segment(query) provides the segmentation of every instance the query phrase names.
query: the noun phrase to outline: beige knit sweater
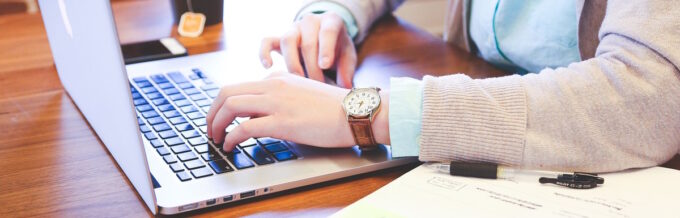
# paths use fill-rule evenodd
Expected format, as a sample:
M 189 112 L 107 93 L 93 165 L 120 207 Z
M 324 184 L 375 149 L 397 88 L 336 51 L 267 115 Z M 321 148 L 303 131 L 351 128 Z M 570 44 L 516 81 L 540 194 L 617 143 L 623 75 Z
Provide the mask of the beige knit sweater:
M 570 64 L 567 68 L 545 69 L 536 74 L 485 79 L 472 79 L 462 74 L 440 77 L 424 77 L 422 128 L 420 143 L 420 161 L 487 161 L 533 169 L 602 172 L 658 165 L 670 159 L 680 151 L 680 47 L 680 3 L 675 1 L 655 0 L 626 1 L 622 0 L 609 0 L 606 4 L 606 12 L 596 39 L 585 41 L 581 36 L 579 43 L 597 45 L 594 57 L 581 62 Z M 357 20 L 360 30 L 360 39 L 367 34 L 371 24 L 380 16 L 395 9 L 401 1 L 397 0 L 334 0 L 350 9 Z M 465 17 L 450 16 L 446 17 L 450 25 L 446 37 L 449 41 L 462 40 L 464 47 L 470 44 L 465 31 Z M 594 21 L 583 19 L 591 10 L 581 2 L 582 11 L 581 24 Z M 452 0 L 450 11 L 467 4 L 458 0 Z

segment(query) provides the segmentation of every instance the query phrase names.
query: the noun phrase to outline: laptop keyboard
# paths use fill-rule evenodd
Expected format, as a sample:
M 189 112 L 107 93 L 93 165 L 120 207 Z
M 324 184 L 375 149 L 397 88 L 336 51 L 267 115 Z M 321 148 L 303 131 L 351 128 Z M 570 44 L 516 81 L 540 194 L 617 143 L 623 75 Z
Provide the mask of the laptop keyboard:
M 240 170 L 244 170 L 258 166 L 298 159 L 299 155 L 292 152 L 285 141 L 269 138 L 250 139 L 240 144 L 231 152 L 225 152 L 221 149 L 221 145 L 217 146 L 207 140 L 207 126 L 205 117 L 213 100 L 219 94 L 219 88 L 198 69 L 194 69 L 189 73 L 173 72 L 142 77 L 133 78 L 131 84 L 132 95 L 137 114 L 138 122 L 143 138 L 149 142 L 180 181 L 187 181 Z M 237 118 L 226 129 L 227 133 L 248 118 Z

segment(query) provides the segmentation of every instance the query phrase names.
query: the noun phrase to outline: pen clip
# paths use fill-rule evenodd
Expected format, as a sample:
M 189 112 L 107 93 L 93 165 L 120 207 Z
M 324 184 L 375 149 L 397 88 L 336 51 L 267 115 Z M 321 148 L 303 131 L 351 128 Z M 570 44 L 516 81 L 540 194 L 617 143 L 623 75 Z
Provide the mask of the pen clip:
M 575 172 L 572 174 L 560 174 L 555 178 L 541 177 L 538 181 L 542 184 L 547 183 L 554 184 L 574 189 L 589 189 L 597 187 L 598 184 L 604 184 L 604 178 L 600 177 L 595 174 L 579 172 Z

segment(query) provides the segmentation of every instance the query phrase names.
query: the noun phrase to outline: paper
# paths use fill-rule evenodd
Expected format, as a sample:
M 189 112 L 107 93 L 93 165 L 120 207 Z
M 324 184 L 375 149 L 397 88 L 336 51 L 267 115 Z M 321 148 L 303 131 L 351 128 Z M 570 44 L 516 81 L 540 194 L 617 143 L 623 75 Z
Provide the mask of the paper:
M 537 179 L 518 178 L 514 181 L 471 178 L 451 176 L 421 165 L 368 196 L 356 202 L 333 215 L 332 217 L 571 217 L 680 217 L 680 171 L 658 167 L 599 175 L 605 179 L 604 185 L 588 190 L 570 189 L 549 184 L 539 184 Z

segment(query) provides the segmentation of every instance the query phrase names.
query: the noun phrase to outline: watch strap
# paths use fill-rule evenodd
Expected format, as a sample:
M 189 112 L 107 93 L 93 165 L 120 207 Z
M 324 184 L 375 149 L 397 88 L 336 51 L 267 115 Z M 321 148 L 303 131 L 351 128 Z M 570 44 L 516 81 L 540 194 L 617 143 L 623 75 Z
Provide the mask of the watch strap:
M 369 150 L 374 149 L 377 145 L 372 129 L 370 117 L 358 118 L 349 115 L 348 120 L 356 144 L 359 145 L 362 150 Z

